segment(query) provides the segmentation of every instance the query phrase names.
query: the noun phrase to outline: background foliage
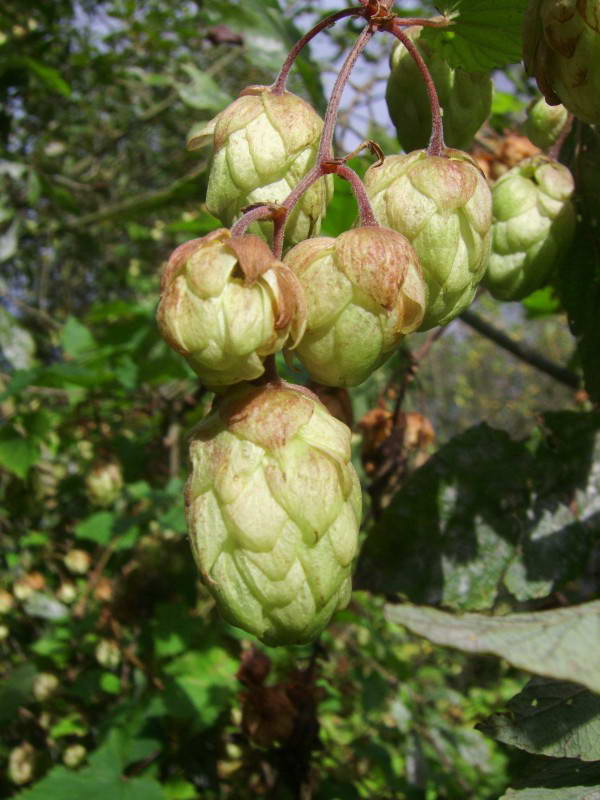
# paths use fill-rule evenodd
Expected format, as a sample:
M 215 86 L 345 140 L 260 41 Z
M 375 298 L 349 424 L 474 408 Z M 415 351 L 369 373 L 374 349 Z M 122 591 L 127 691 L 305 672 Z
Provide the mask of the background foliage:
M 562 152 L 578 178 L 579 236 L 553 287 L 517 304 L 501 306 L 482 294 L 474 309 L 518 342 L 520 360 L 473 330 L 473 320 L 458 321 L 436 342 L 422 335 L 353 394 L 356 460 L 371 499 L 354 599 L 313 647 L 269 650 L 221 622 L 198 580 L 185 536 L 182 498 L 188 430 L 208 411 L 211 399 L 159 337 L 154 322 L 160 264 L 176 245 L 219 225 L 203 208 L 208 155 L 185 152 L 184 141 L 193 125 L 215 114 L 247 83 L 270 83 L 299 32 L 333 4 L 269 0 L 164 2 L 160 0 L 7 0 L 0 12 L 0 411 L 0 536 L 3 552 L 0 630 L 3 679 L 0 685 L 0 796 L 52 800 L 104 798 L 174 800 L 249 796 L 339 798 L 590 800 L 600 786 L 600 607 L 600 458 L 599 373 L 598 144 L 595 131 L 577 124 Z M 518 132 L 532 88 L 519 68 L 521 0 L 450 3 L 459 18 L 454 38 L 427 33 L 453 63 L 480 69 L 498 68 L 493 114 L 474 150 L 491 169 L 503 170 L 526 146 Z M 340 114 L 339 144 L 372 136 L 390 153 L 397 149 L 381 99 L 390 43 L 382 36 L 367 53 Z M 290 86 L 322 111 L 336 62 L 359 26 L 352 21 L 337 26 L 300 61 Z M 353 223 L 356 209 L 348 188 L 340 182 L 323 231 L 334 235 Z M 401 450 L 377 449 L 397 408 Z M 404 4 L 405 13 L 434 13 L 430 4 Z M 559 379 L 547 373 L 547 360 L 558 366 Z M 362 157 L 352 162 L 360 172 L 370 161 Z M 94 491 L 93 475 L 106 482 Z

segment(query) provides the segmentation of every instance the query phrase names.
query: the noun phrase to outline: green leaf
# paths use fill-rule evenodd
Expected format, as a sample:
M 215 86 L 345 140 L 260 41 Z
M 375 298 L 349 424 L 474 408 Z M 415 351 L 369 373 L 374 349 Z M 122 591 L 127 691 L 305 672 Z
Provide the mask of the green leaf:
M 600 134 L 591 127 L 583 125 L 577 128 L 578 135 L 575 161 L 570 166 L 576 178 L 576 190 L 575 198 L 579 219 L 572 247 L 558 267 L 556 286 L 562 305 L 567 313 L 570 327 L 577 340 L 577 350 L 583 371 L 586 389 L 593 401 L 600 402 L 600 326 L 598 322 L 598 309 L 600 305 L 600 205 L 597 187 L 600 176 Z
M 483 733 L 500 741 L 531 753 L 558 758 L 574 758 L 586 761 L 600 760 L 600 697 L 577 685 L 567 682 L 554 681 L 543 678 L 535 678 L 517 695 L 510 700 L 507 706 L 507 713 L 495 714 L 476 726 Z
M 4 233 L 0 234 L 0 263 L 8 260 L 14 256 L 17 251 L 18 245 L 18 237 L 20 225 L 20 221 L 17 217 Z
M 600 475 L 596 466 L 600 461 L 600 414 L 548 413 L 530 441 L 515 442 L 505 433 L 481 424 L 454 438 L 408 479 L 368 536 L 361 552 L 355 585 L 384 594 L 399 593 L 415 603 L 441 604 L 455 609 L 476 610 L 491 608 L 502 584 L 519 600 L 543 597 L 579 573 L 588 558 L 597 534 L 587 521 L 600 507 Z
M 84 737 L 88 732 L 88 728 L 82 717 L 79 713 L 72 713 L 61 719 L 50 728 L 49 732 L 49 736 L 54 739 L 70 736 Z
M 61 332 L 61 344 L 66 355 L 71 357 L 76 358 L 96 348 L 97 344 L 89 330 L 73 316 L 69 316 Z
M 451 0 L 438 6 L 439 10 L 452 18 L 452 24 L 447 28 L 424 28 L 424 37 L 433 47 L 441 53 L 451 66 L 471 71 L 486 71 L 519 62 L 522 56 L 522 35 L 523 17 L 527 4 L 527 0 Z
M 455 615 L 432 608 L 407 605 L 386 605 L 385 617 L 390 621 L 402 625 L 436 643 L 472 653 L 487 653 L 502 657 L 518 668 L 552 678 L 574 681 L 600 693 L 600 600 L 576 606 L 556 610 L 506 615 L 502 617 L 492 617 L 480 614 Z
M 100 678 L 100 686 L 103 691 L 110 694 L 119 694 L 121 690 L 121 682 L 119 677 L 109 672 L 103 672 Z
M 95 542 L 102 545 L 108 544 L 113 536 L 113 527 L 115 520 L 115 515 L 107 511 L 101 511 L 93 514 L 82 521 L 75 526 L 74 532 L 77 537 Z
M 49 89 L 58 93 L 66 97 L 70 97 L 71 93 L 71 89 L 69 85 L 62 77 L 58 70 L 30 57 L 22 58 L 24 65 L 41 80 Z
M 230 703 L 237 686 L 235 675 L 238 664 L 222 647 L 212 646 L 205 650 L 196 650 L 188 652 L 177 658 L 165 668 L 165 673 L 171 678 L 167 684 L 165 697 L 168 713 L 177 718 L 191 719 L 195 727 L 202 728 L 212 725 L 221 713 Z
M 165 800 L 165 796 L 159 783 L 151 778 L 137 777 L 124 779 L 112 771 L 90 767 L 74 772 L 63 767 L 56 767 L 30 789 L 15 795 L 20 800 L 65 800 L 70 797 L 79 800 L 149 800 Z
M 586 763 L 573 759 L 536 759 L 529 757 L 517 771 L 524 776 L 517 784 L 519 788 L 509 789 L 506 794 L 502 796 L 501 800 L 600 800 L 600 766 L 599 762 Z M 544 764 L 540 770 L 538 765 L 540 761 Z
M 29 470 L 37 461 L 39 457 L 39 449 L 36 443 L 29 438 L 25 438 L 12 427 L 8 425 L 0 430 L 0 465 L 22 479 L 26 477 Z
M 190 78 L 189 82 L 177 82 L 175 86 L 183 102 L 193 108 L 200 110 L 207 110 L 215 113 L 221 111 L 224 107 L 232 102 L 232 97 L 221 89 L 215 80 L 207 73 L 201 71 L 192 64 L 183 64 L 182 68 Z
M 35 666 L 31 663 L 26 663 L 15 668 L 4 681 L 0 682 L 0 723 L 12 723 L 17 713 L 18 708 L 23 705 L 27 705 L 32 700 L 32 692 L 33 682 L 37 672 Z

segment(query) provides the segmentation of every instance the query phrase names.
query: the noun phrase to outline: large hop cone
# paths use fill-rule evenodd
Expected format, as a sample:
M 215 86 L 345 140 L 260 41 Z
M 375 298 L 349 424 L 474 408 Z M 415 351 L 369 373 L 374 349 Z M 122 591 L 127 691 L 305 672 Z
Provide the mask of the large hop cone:
M 460 151 L 448 149 L 443 157 L 429 156 L 423 149 L 407 154 L 386 157 L 381 166 L 371 166 L 366 172 L 364 181 L 375 214 L 381 224 L 401 233 L 411 242 L 418 256 L 428 292 L 425 315 L 419 331 L 448 323 L 470 304 L 486 267 L 491 241 L 491 193 L 484 177 L 470 156 Z
M 432 76 L 444 114 L 444 137 L 447 144 L 452 147 L 463 149 L 469 146 L 474 136 L 490 114 L 492 100 L 493 84 L 489 74 L 451 68 L 440 54 L 433 52 L 421 38 L 422 27 L 413 27 L 405 30 L 418 48 Z M 431 136 L 432 124 L 431 108 L 423 78 L 413 58 L 402 43 L 398 42 L 392 52 L 390 63 L 391 71 L 386 90 L 386 99 L 391 119 L 396 127 L 399 143 L 406 152 L 426 147 Z
M 296 352 L 313 379 L 328 386 L 353 386 L 363 381 L 392 354 L 404 335 L 416 329 L 421 323 L 425 307 L 426 289 L 416 253 L 405 237 L 387 228 L 368 226 L 347 231 L 336 238 L 322 237 L 311 239 L 297 245 L 286 255 L 285 262 L 295 273 L 303 287 L 307 306 L 307 328 Z
M 291 270 L 275 258 L 266 243 L 253 234 L 233 238 L 228 229 L 218 229 L 201 238 L 183 244 L 173 252 L 163 272 L 161 283 L 161 297 L 157 312 L 157 320 L 163 337 L 177 352 L 181 353 L 206 385 L 215 389 L 261 376 L 264 372 L 263 358 L 286 347 L 293 347 L 303 333 L 305 322 L 303 291 Z
M 226 395 L 216 410 L 194 430 L 190 450 L 192 472 L 186 487 L 187 521 L 193 552 L 203 580 L 225 618 L 271 645 L 301 643 L 312 640 L 326 625 L 334 612 L 347 604 L 351 591 L 351 566 L 356 555 L 361 509 L 361 493 L 358 478 L 350 460 L 350 429 L 331 415 L 310 391 L 280 383 L 258 387 L 243 386 Z
M 550 105 L 561 103 L 570 111 L 582 120 L 592 124 L 600 124 L 600 0 L 530 0 L 525 16 L 524 37 L 524 62 L 528 73 L 536 78 L 539 87 Z
M 212 143 L 213 151 L 206 200 L 207 209 L 229 228 L 240 216 L 245 206 L 259 203 L 280 204 L 315 164 L 323 122 L 309 104 L 301 98 L 289 92 L 277 96 L 266 86 L 252 86 L 245 89 L 236 100 L 199 131 L 195 131 L 187 144 L 191 150 Z M 322 218 L 333 193 L 333 177 L 329 176 L 320 179 L 305 192 L 289 217 L 286 228 L 286 244 L 291 245 L 319 233 Z M 268 236 L 273 227 L 268 223 L 257 223 L 250 229 Z
M 565 166 L 545 156 L 537 156 L 525 160 L 502 176 L 493 187 L 493 244 L 484 283 L 495 297 L 502 300 L 519 300 L 541 287 L 550 278 L 554 268 L 571 243 L 575 226 L 575 211 L 570 199 L 574 189 L 573 177 Z

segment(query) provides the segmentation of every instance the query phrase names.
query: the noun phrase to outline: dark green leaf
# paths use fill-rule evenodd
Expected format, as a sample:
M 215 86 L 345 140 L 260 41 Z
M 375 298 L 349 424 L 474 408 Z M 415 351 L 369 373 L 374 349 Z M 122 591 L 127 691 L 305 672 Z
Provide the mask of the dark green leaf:
M 486 71 L 520 61 L 522 56 L 522 36 L 523 16 L 528 0 L 450 0 L 438 7 L 452 18 L 452 24 L 447 28 L 424 28 L 425 39 L 436 48 L 453 67 L 458 67 L 470 71 Z
M 10 425 L 0 429 L 0 465 L 16 475 L 20 478 L 25 479 L 29 470 L 37 461 L 39 457 L 39 450 L 37 444 L 30 439 L 24 437 Z
M 28 705 L 32 698 L 32 691 L 33 681 L 37 672 L 35 666 L 31 663 L 26 663 L 14 669 L 9 675 L 8 678 L 0 683 L 0 722 L 5 723 L 12 722 L 20 705 Z
M 507 713 L 495 714 L 477 726 L 483 733 L 505 743 L 532 753 L 559 758 L 574 758 L 586 761 L 600 760 L 600 697 L 575 684 L 535 678 L 516 696 L 508 702 Z
M 23 62 L 31 72 L 35 74 L 49 89 L 58 93 L 66 97 L 70 97 L 71 93 L 71 89 L 69 85 L 63 78 L 58 70 L 31 57 L 25 57 Z
M 74 530 L 76 537 L 96 542 L 103 545 L 108 544 L 113 535 L 113 527 L 115 520 L 115 516 L 112 512 L 103 511 L 92 514 L 76 525 Z

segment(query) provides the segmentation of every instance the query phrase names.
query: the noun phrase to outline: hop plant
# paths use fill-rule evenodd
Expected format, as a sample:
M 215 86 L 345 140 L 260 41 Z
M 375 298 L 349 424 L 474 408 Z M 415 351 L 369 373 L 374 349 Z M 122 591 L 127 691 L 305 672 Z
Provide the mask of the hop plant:
M 192 471 L 186 487 L 186 513 L 193 552 L 202 577 L 225 619 L 272 645 L 308 642 L 322 630 L 336 610 L 346 605 L 351 592 L 351 567 L 357 552 L 357 537 L 361 511 L 361 494 L 358 478 L 350 460 L 350 429 L 333 417 L 310 391 L 278 382 L 260 387 L 239 386 L 223 397 L 216 410 L 195 429 L 190 448 Z
M 264 357 L 281 350 L 286 343 L 293 347 L 302 335 L 305 323 L 304 301 L 301 287 L 290 269 L 275 258 L 266 244 L 254 234 L 234 238 L 227 229 L 218 229 L 201 238 L 183 244 L 174 251 L 163 273 L 157 319 L 163 337 L 177 352 L 181 353 L 206 385 L 216 389 L 242 381 L 255 379 L 264 373 Z
M 524 61 L 527 72 L 536 78 L 539 88 L 550 105 L 561 103 L 578 118 L 591 124 L 600 124 L 600 4 L 600 0 L 530 0 L 525 16 L 524 35 Z
M 251 86 L 243 90 L 239 98 L 189 139 L 188 148 L 195 149 L 209 143 L 213 144 L 213 157 L 209 178 L 206 200 L 207 209 L 228 227 L 240 216 L 244 207 L 255 203 L 280 204 L 314 165 L 323 124 L 321 119 L 307 102 L 291 93 L 276 94 L 267 86 Z M 333 192 L 333 178 L 328 176 L 315 182 L 302 197 L 287 221 L 285 243 L 290 246 L 320 232 L 321 221 Z M 268 235 L 272 229 L 269 223 L 257 223 L 250 229 Z
M 544 150 L 550 148 L 558 139 L 568 121 L 568 113 L 564 105 L 549 105 L 543 97 L 531 101 L 527 110 L 527 116 L 524 128 L 524 132 L 533 144 Z
M 551 276 L 554 268 L 569 247 L 575 228 L 575 210 L 570 199 L 574 189 L 573 177 L 565 166 L 545 156 L 537 156 L 525 160 L 502 176 L 493 187 L 493 243 L 488 268 L 484 282 L 495 298 L 502 300 L 519 300 L 543 286 Z
M 313 379 L 328 386 L 352 386 L 360 383 L 390 356 L 404 335 L 416 329 L 422 321 L 425 305 L 425 286 L 416 254 L 407 239 L 399 233 L 386 228 L 367 226 L 345 232 L 336 238 L 324 237 L 311 239 L 297 245 L 287 254 L 285 261 L 297 276 L 304 290 L 307 304 L 307 328 L 296 352 Z
M 483 175 L 469 155 L 457 150 L 447 149 L 444 156 L 430 156 L 423 150 L 387 157 L 381 166 L 371 166 L 366 172 L 365 183 L 374 211 L 380 223 L 406 236 L 416 250 L 428 292 L 425 315 L 419 331 L 448 323 L 470 304 L 486 267 L 491 241 L 491 193 Z
M 420 51 L 434 81 L 444 116 L 444 137 L 449 146 L 462 149 L 468 147 L 476 133 L 489 115 L 492 101 L 493 85 L 489 74 L 451 68 L 441 55 L 432 51 L 422 39 L 420 26 L 404 30 Z M 390 116 L 396 128 L 398 140 L 406 152 L 426 147 L 430 138 L 432 126 L 431 108 L 426 89 L 416 63 L 404 45 L 399 41 L 392 52 L 390 63 L 391 71 L 386 90 L 386 99 Z

